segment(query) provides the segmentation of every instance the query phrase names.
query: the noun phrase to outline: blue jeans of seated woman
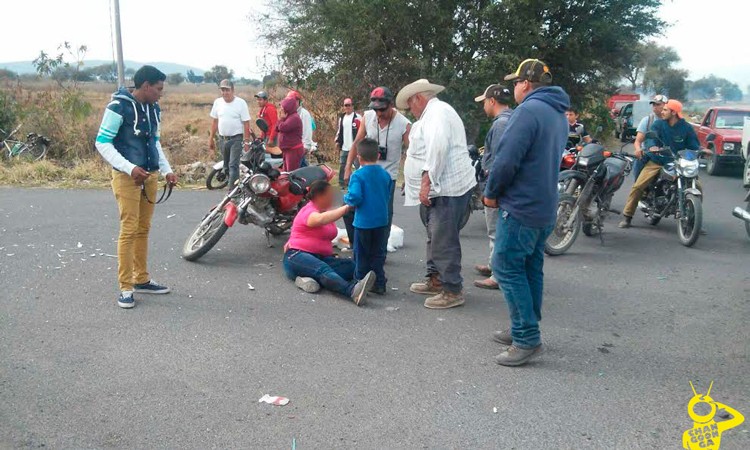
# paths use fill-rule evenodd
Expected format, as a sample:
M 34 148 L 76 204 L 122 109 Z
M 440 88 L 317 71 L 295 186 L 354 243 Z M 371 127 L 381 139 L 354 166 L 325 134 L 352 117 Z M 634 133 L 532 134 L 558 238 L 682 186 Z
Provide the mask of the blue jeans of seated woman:
M 501 287 L 508 305 L 511 322 L 511 332 L 513 344 L 520 348 L 533 348 L 541 344 L 539 325 L 541 319 L 543 284 L 544 244 L 555 225 L 537 228 L 528 227 L 512 217 L 507 211 L 500 209 L 496 231 L 495 244 L 492 265 L 493 274 Z
M 315 279 L 320 285 L 327 289 L 350 297 L 356 283 L 354 277 L 355 263 L 349 258 L 337 258 L 333 256 L 323 256 L 293 249 L 289 249 L 284 255 L 283 260 L 284 271 L 287 277 L 293 280 L 297 277 L 307 277 Z

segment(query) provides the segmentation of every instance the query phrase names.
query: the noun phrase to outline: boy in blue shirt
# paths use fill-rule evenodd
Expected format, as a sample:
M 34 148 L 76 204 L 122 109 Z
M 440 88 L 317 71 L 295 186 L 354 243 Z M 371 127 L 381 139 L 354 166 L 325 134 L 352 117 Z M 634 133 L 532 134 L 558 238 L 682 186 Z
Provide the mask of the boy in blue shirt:
M 384 271 L 384 263 L 386 258 L 388 233 L 388 214 L 392 179 L 387 171 L 377 164 L 379 153 L 378 142 L 372 139 L 366 138 L 358 144 L 358 156 L 360 168 L 353 173 L 350 179 L 347 193 L 344 198 L 344 203 L 356 208 L 353 223 L 355 229 L 353 247 L 355 266 L 355 278 L 360 280 L 371 270 L 375 272 L 377 278 L 371 291 L 381 295 L 385 294 L 387 281 Z

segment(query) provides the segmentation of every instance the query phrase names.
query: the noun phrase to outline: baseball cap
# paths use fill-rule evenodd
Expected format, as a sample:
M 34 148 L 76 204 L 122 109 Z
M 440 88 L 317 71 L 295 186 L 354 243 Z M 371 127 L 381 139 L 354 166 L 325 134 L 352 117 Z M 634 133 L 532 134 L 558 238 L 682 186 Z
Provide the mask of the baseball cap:
M 254 96 L 255 98 L 266 99 L 266 101 L 269 97 L 267 92 L 265 91 L 259 91 Z
M 228 79 L 224 79 L 220 81 L 219 86 L 220 89 L 225 88 L 230 89 L 234 89 L 234 85 L 232 81 Z
M 550 83 L 552 79 L 552 75 L 547 65 L 543 62 L 537 59 L 527 59 L 520 63 L 517 69 L 514 73 L 509 74 L 504 77 L 505 81 L 526 80 L 531 82 Z
M 370 94 L 370 104 L 367 106 L 372 109 L 382 109 L 386 108 L 393 103 L 393 93 L 389 88 L 381 86 L 381 87 L 374 88 Z
M 654 96 L 649 103 L 650 104 L 660 103 L 665 104 L 669 101 L 668 97 L 664 95 L 659 94 Z
M 678 118 L 682 118 L 682 113 L 683 107 L 682 103 L 676 100 L 668 100 L 665 105 L 665 106 L 676 114 Z
M 493 98 L 500 103 L 507 105 L 511 103 L 513 96 L 510 90 L 498 84 L 492 84 L 487 87 L 482 95 L 475 97 L 475 102 L 483 102 L 487 98 Z

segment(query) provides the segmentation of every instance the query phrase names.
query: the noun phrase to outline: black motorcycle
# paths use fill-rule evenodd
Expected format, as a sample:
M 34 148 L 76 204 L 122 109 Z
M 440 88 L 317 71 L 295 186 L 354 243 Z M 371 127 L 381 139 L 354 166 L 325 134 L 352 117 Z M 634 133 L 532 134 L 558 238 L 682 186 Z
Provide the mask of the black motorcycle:
M 563 254 L 572 246 L 581 230 L 588 236 L 601 235 L 605 218 L 609 212 L 620 214 L 611 208 L 611 202 L 615 192 L 621 187 L 626 176 L 630 173 L 632 166 L 631 158 L 623 154 L 612 154 L 599 144 L 592 143 L 585 146 L 579 153 L 575 164 L 571 170 L 562 171 L 559 176 L 560 193 L 555 227 L 545 244 L 545 251 L 548 255 L 555 256 Z
M 486 180 L 485 172 L 482 166 L 482 162 L 484 147 L 479 149 L 474 145 L 469 145 L 468 150 L 472 165 L 475 169 L 475 177 L 478 184 L 473 188 L 471 198 L 459 224 L 459 229 L 462 229 L 467 224 L 472 212 L 476 210 L 483 210 L 484 206 L 482 202 L 483 192 Z M 427 209 L 424 205 L 420 204 L 419 208 L 420 218 L 424 226 L 427 227 Z
M 674 161 L 668 163 L 663 166 L 659 175 L 654 180 L 645 192 L 642 201 L 645 206 L 641 208 L 651 225 L 657 225 L 663 217 L 674 216 L 678 221 L 678 236 L 681 243 L 688 247 L 693 246 L 698 239 L 702 225 L 702 193 L 699 188 L 698 178 L 700 167 L 699 157 L 709 151 L 703 150 L 684 150 L 677 152 L 673 151 L 669 146 L 664 146 L 655 133 L 647 132 L 646 137 L 655 141 L 657 145 L 651 147 L 646 153 L 668 155 L 674 156 Z

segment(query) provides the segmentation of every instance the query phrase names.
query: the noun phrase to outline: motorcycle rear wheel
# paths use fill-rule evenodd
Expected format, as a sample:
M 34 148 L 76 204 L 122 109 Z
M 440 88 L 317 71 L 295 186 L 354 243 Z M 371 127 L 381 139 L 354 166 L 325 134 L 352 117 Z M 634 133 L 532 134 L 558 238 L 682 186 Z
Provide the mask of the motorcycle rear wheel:
M 225 220 L 226 211 L 215 215 L 213 219 L 203 226 L 199 224 L 186 241 L 183 247 L 182 255 L 184 260 L 191 261 L 195 261 L 207 253 L 222 237 L 228 229 Z
M 216 190 L 224 188 L 228 185 L 228 176 L 222 170 L 212 169 L 209 173 L 206 179 L 206 185 L 207 189 L 212 190 Z
M 556 256 L 561 255 L 568 251 L 575 241 L 581 229 L 581 216 L 580 211 L 576 216 L 570 230 L 562 230 L 562 225 L 568 221 L 573 210 L 575 208 L 576 198 L 567 194 L 561 194 L 559 200 L 555 227 L 545 243 L 545 253 L 551 256 Z
M 698 239 L 701 230 L 703 213 L 701 199 L 688 193 L 685 198 L 685 217 L 681 217 L 678 221 L 678 236 L 682 245 L 689 247 L 693 246 Z

